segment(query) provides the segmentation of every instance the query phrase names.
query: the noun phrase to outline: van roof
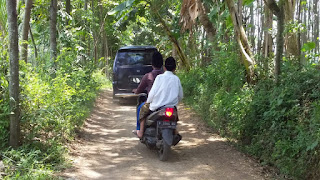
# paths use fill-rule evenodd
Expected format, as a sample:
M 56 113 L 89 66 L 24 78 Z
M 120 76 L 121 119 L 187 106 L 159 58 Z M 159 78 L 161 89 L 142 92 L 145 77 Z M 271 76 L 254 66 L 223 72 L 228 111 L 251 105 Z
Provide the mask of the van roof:
M 120 48 L 119 50 L 129 50 L 134 49 L 132 50 L 143 49 L 156 49 L 156 47 L 152 46 L 140 46 L 134 45 L 136 46 L 125 46 Z

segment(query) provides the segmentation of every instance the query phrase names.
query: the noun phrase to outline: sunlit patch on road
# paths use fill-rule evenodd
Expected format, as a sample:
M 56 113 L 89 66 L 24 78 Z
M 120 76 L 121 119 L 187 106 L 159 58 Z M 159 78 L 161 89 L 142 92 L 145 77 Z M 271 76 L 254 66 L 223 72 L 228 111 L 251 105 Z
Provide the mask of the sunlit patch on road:
M 83 174 L 87 176 L 88 177 L 94 178 L 95 179 L 103 177 L 102 176 L 102 174 L 98 173 L 95 171 L 93 171 L 89 169 L 84 169 L 83 172 Z
M 177 146 L 172 147 L 171 156 L 167 162 L 162 162 L 158 160 L 158 156 L 156 151 L 149 150 L 146 146 L 140 143 L 138 138 L 130 132 L 135 129 L 136 121 L 136 108 L 135 103 L 129 104 L 116 103 L 112 101 L 112 96 L 110 91 L 106 91 L 96 102 L 96 106 L 91 115 L 86 122 L 83 130 L 80 135 L 79 143 L 76 150 L 73 163 L 75 168 L 70 170 L 65 173 L 66 176 L 75 178 L 80 180 L 85 179 L 131 179 L 173 179 L 177 180 L 206 179 L 263 179 L 258 174 L 256 170 L 251 168 L 251 163 L 249 162 L 235 150 L 226 144 L 224 139 L 207 131 L 196 116 L 188 112 L 185 107 L 179 109 L 179 116 L 178 129 L 183 138 Z M 235 161 L 240 161 L 243 163 L 232 163 Z

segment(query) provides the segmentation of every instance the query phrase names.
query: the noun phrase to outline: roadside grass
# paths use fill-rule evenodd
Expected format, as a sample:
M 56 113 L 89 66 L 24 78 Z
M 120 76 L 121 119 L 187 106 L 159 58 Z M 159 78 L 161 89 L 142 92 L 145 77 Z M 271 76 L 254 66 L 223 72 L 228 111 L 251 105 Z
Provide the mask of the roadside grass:
M 68 72 L 57 72 L 54 78 L 42 74 L 34 71 L 29 66 L 24 66 L 22 70 L 24 74 L 21 84 L 22 89 L 21 93 L 22 99 L 21 105 L 22 109 L 21 128 L 23 145 L 16 149 L 8 148 L 8 143 L 5 137 L 0 138 L 2 146 L 0 148 L 0 179 L 23 179 L 30 180 L 37 179 L 41 180 L 60 179 L 56 174 L 66 168 L 70 167 L 71 163 L 67 158 L 68 148 L 67 144 L 73 141 L 77 131 L 81 127 L 88 116 L 93 106 L 94 100 L 101 89 L 111 87 L 111 83 L 101 70 L 92 71 L 78 68 Z M 9 132 L 8 123 L 5 127 L 1 127 L 7 132 L 2 132 L 1 135 Z M 1 118 L 8 122 L 8 116 L 2 116 Z

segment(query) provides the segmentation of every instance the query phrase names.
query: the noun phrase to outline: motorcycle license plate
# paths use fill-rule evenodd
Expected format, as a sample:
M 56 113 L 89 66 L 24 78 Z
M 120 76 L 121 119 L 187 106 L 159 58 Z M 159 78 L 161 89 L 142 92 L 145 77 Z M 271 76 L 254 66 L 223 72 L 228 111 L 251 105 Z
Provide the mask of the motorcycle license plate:
M 158 121 L 158 126 L 159 128 L 163 128 L 176 129 L 176 122 L 166 121 Z

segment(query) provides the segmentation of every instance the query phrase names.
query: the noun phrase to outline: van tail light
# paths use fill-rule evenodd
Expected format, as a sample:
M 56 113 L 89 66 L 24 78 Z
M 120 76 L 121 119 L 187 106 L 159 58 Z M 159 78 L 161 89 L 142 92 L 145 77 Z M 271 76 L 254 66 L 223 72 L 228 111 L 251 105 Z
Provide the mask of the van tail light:
M 174 108 L 166 108 L 165 112 L 165 116 L 170 118 L 173 114 Z

